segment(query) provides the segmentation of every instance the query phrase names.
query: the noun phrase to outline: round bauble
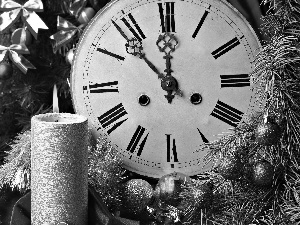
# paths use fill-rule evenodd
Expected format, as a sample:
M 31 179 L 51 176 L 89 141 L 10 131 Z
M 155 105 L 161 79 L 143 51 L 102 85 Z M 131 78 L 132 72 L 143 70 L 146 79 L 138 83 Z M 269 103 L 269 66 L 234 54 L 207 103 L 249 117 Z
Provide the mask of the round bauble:
M 93 9 L 96 9 L 94 10 L 98 11 L 103 7 L 110 1 L 108 0 L 88 0 L 89 5 L 91 5 Z
M 229 155 L 225 156 L 220 160 L 220 164 L 218 165 L 217 170 L 225 179 L 230 180 L 234 180 L 238 179 L 241 175 L 243 170 L 243 166 L 239 157 L 235 154 L 233 155 Z
M 153 196 L 153 190 L 151 185 L 146 181 L 142 179 L 132 179 L 128 181 L 127 181 L 124 186 L 123 199 L 122 203 L 125 210 L 136 215 L 143 211 L 151 201 Z
M 260 160 L 253 165 L 253 170 L 252 175 L 254 184 L 256 185 L 263 186 L 267 186 L 271 185 L 273 181 L 274 171 L 274 166 L 269 162 L 265 160 Z
M 190 181 L 189 177 L 181 173 L 173 172 L 175 173 L 167 174 L 160 178 L 155 188 L 154 195 L 156 200 L 160 200 L 166 204 L 168 204 L 176 207 L 180 204 L 181 200 L 180 196 L 179 196 L 182 190 L 182 184 L 183 184 Z
M 281 131 L 280 127 L 275 121 L 267 120 L 258 125 L 255 134 L 256 138 L 256 142 L 257 142 L 262 145 L 268 146 L 276 144 L 279 140 L 281 136 Z
M 0 80 L 6 80 L 12 77 L 13 71 L 12 65 L 10 63 L 6 62 L 1 62 L 0 65 Z
M 14 44 L 18 44 L 23 43 L 27 46 L 31 44 L 33 39 L 32 40 L 32 36 L 30 32 L 26 29 L 22 28 L 19 28 L 15 30 L 12 34 L 11 39 L 11 43 Z
M 82 24 L 86 24 L 93 18 L 96 13 L 96 12 L 93 8 L 89 7 L 85 8 L 81 11 L 81 12 L 78 18 L 78 22 L 80 22 Z
M 75 50 L 75 49 L 70 49 L 67 53 L 65 57 L 66 60 L 71 66 L 74 58 Z

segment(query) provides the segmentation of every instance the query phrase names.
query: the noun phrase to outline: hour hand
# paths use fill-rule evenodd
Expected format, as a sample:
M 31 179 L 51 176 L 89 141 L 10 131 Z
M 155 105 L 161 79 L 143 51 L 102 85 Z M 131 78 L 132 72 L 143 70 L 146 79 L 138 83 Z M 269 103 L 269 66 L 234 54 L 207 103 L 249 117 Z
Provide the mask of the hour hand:
M 165 76 L 161 73 L 159 71 L 154 65 L 154 64 L 147 59 L 145 53 L 142 52 L 143 49 L 142 42 L 137 40 L 138 39 L 133 38 L 131 39 L 129 39 L 126 44 L 126 49 L 127 53 L 131 54 L 135 56 L 137 56 L 141 59 L 143 59 L 152 70 L 157 74 L 159 79 L 165 78 L 163 77 Z

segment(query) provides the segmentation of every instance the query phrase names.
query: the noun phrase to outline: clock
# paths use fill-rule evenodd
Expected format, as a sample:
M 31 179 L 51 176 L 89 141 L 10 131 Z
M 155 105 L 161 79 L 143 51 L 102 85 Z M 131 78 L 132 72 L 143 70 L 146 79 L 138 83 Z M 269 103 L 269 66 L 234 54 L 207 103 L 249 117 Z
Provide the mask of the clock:
M 125 168 L 136 173 L 156 178 L 174 172 L 178 172 L 191 176 L 210 170 L 213 165 L 204 163 L 204 158 L 209 150 L 200 146 L 217 139 L 219 134 L 226 134 L 246 120 L 247 114 L 255 105 L 253 88 L 254 84 L 253 77 L 249 75 L 253 69 L 253 60 L 259 49 L 260 43 L 254 31 L 242 15 L 224 0 L 114 0 L 99 11 L 86 27 L 77 46 L 71 72 L 71 86 L 73 103 L 76 113 L 87 116 L 95 138 L 104 136 L 115 146 L 123 159 Z

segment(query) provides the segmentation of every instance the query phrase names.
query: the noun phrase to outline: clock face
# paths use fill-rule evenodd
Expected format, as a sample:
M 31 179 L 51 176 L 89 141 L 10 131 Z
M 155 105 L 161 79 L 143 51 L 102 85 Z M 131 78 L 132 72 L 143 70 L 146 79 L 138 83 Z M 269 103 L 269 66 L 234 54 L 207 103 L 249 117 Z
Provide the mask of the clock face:
M 73 101 L 76 112 L 88 117 L 95 137 L 106 136 L 117 148 L 123 158 L 125 168 L 143 175 L 159 177 L 172 172 L 179 172 L 189 175 L 194 175 L 210 169 L 212 165 L 204 165 L 203 160 L 208 150 L 201 150 L 202 145 L 217 139 L 219 134 L 226 133 L 243 122 L 252 105 L 253 81 L 249 76 L 253 68 L 252 63 L 260 45 L 256 35 L 244 18 L 223 0 L 119 0 L 111 3 L 96 15 L 86 28 L 78 45 L 73 63 L 71 81 Z

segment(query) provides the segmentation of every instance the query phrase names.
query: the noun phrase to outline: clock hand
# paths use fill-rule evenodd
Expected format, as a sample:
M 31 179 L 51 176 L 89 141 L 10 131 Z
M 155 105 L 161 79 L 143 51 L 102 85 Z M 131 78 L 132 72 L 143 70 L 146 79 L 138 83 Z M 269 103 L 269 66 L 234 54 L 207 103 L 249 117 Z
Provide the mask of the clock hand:
M 159 70 L 155 67 L 153 63 L 148 60 L 145 54 L 145 53 L 142 52 L 143 48 L 142 43 L 136 39 L 134 38 L 130 39 L 129 39 L 126 44 L 125 43 L 127 53 L 131 54 L 135 56 L 139 56 L 139 58 L 144 60 L 151 69 L 157 74 L 159 79 L 161 79 L 165 76 L 163 74 L 159 72 Z
M 159 35 L 156 45 L 158 46 L 160 52 L 164 52 L 165 54 L 164 59 L 166 59 L 166 70 L 165 68 L 166 75 L 161 84 L 162 88 L 167 91 L 168 94 L 166 95 L 165 96 L 168 101 L 168 103 L 171 103 L 173 98 L 175 94 L 176 95 L 182 96 L 183 95 L 182 91 L 178 88 L 178 84 L 177 80 L 173 77 L 171 73 L 173 72 L 171 68 L 171 58 L 174 58 L 171 56 L 171 52 L 174 52 L 178 43 L 178 42 L 174 34 L 165 33 L 164 35 Z M 174 95 L 171 94 L 174 90 Z

